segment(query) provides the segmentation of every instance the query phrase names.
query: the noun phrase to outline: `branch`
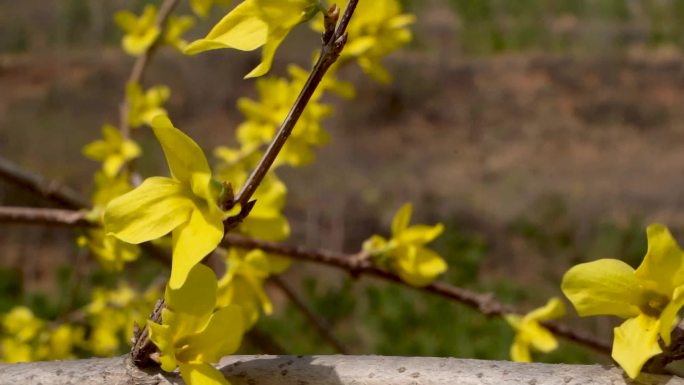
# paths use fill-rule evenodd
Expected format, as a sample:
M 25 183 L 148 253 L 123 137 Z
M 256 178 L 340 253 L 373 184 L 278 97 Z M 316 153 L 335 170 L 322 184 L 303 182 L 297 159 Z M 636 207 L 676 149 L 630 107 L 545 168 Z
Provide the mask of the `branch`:
M 279 254 L 294 259 L 332 266 L 346 271 L 354 276 L 367 275 L 373 276 L 419 290 L 425 291 L 463 304 L 477 310 L 486 316 L 491 317 L 514 313 L 521 314 L 521 311 L 500 302 L 490 293 L 484 294 L 457 287 L 441 282 L 436 282 L 420 288 L 411 286 L 406 283 L 397 275 L 373 265 L 368 258 L 362 258 L 359 254 L 353 255 L 324 250 L 315 250 L 273 242 L 259 240 L 229 233 L 225 235 L 221 245 L 225 247 L 235 247 L 245 249 L 259 249 L 269 253 Z M 559 336 L 594 349 L 601 353 L 609 355 L 611 351 L 611 347 L 607 342 L 601 341 L 590 335 L 570 328 L 559 323 L 550 321 L 543 323 L 550 331 Z M 86 225 L 81 221 L 63 221 L 63 215 L 52 215 L 58 212 L 63 214 L 64 210 L 46 209 L 32 209 L 38 211 L 46 211 L 43 222 L 31 222 L 22 218 L 16 220 L 24 223 L 47 224 L 59 226 L 73 226 Z M 78 212 L 73 212 L 74 216 L 86 214 Z M 22 210 L 16 210 L 21 214 Z
M 140 56 L 137 57 L 127 81 L 127 83 L 141 83 L 145 72 L 152 58 L 163 40 L 166 27 L 166 22 L 173 11 L 180 1 L 177 0 L 165 0 L 160 7 L 155 23 L 160 31 L 159 35 L 152 45 Z M 130 137 L 129 112 L 129 103 L 125 95 L 124 99 L 120 105 L 119 124 L 119 129 L 122 135 L 126 139 Z
M 490 317 L 522 312 L 507 305 L 498 302 L 492 294 L 482 294 L 440 282 L 436 282 L 421 288 L 414 287 L 401 280 L 398 275 L 381 269 L 375 266 L 366 258 L 361 258 L 357 255 L 350 255 L 324 250 L 312 250 L 296 246 L 292 246 L 249 238 L 233 234 L 227 234 L 221 244 L 226 247 L 231 246 L 246 249 L 259 249 L 269 253 L 278 254 L 292 258 L 336 267 L 347 271 L 354 276 L 363 275 L 368 275 L 377 277 L 419 290 L 432 293 L 466 305 L 477 310 L 486 316 Z M 593 336 L 573 330 L 566 326 L 555 322 L 544 322 L 545 326 L 556 335 L 589 347 L 601 353 L 610 355 L 611 351 L 611 346 L 605 342 L 596 340 Z
M 260 160 L 257 166 L 240 190 L 236 197 L 234 204 L 246 205 L 262 181 L 289 137 L 311 98 L 327 71 L 338 58 L 346 43 L 347 38 L 346 29 L 359 0 L 350 0 L 335 30 L 336 19 L 339 15 L 339 11 L 335 6 L 324 15 L 326 19 L 326 30 L 323 34 L 322 50 L 303 88 L 273 140 Z
M 628 379 L 620 368 L 612 366 L 529 363 L 525 364 L 513 362 L 448 358 L 373 356 L 244 356 L 236 355 L 223 358 L 217 367 L 233 385 L 257 384 L 262 385 L 298 385 L 305 384 L 328 385 L 455 385 L 524 384 L 549 385 L 553 384 L 576 385 L 582 384 L 609 385 L 684 385 L 684 379 L 674 376 L 642 374 L 635 380 Z M 82 385 L 122 384 L 129 385 L 181 385 L 186 384 L 177 373 L 168 373 L 154 370 L 144 371 L 136 368 L 124 357 L 27 363 L 19 364 L 0 364 L 0 384 L 34 384 L 53 385 L 71 383 Z
M 58 182 L 49 180 L 39 175 L 24 170 L 17 165 L 1 157 L 0 158 L 0 178 L 4 179 L 20 187 L 24 188 L 67 208 L 74 209 L 79 209 L 86 208 L 90 206 L 89 202 L 82 197 L 78 192 L 62 185 Z
M 67 210 L 63 209 L 49 209 L 25 207 L 14 207 L 0 206 L 0 223 L 17 223 L 36 224 L 52 226 L 75 227 L 92 227 L 97 226 L 86 219 L 85 213 L 80 211 Z
M 345 354 L 349 354 L 349 351 L 333 333 L 330 324 L 324 319 L 318 316 L 306 303 L 303 299 L 299 297 L 295 291 L 282 279 L 279 276 L 275 275 L 268 279 L 279 288 L 301 312 L 315 328 L 321 337 L 327 341 L 338 353 Z

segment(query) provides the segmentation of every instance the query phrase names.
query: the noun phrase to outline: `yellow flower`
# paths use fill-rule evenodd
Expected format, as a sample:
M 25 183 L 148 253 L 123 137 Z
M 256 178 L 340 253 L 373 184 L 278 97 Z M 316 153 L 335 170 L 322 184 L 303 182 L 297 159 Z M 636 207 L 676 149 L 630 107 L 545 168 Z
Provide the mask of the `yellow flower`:
M 552 333 L 540 325 L 540 321 L 544 321 L 560 317 L 565 314 L 565 309 L 563 304 L 559 298 L 555 297 L 549 300 L 545 306 L 534 310 L 526 315 L 522 317 L 518 315 L 510 314 L 506 315 L 505 319 L 516 331 L 514 342 L 510 350 L 511 357 L 514 361 L 521 362 L 531 362 L 530 346 L 536 350 L 547 353 L 556 349 L 558 344 Z
M 144 124 L 150 124 L 153 118 L 159 115 L 166 115 L 167 111 L 161 106 L 167 101 L 170 96 L 170 91 L 168 87 L 164 86 L 153 86 L 144 93 L 139 83 L 128 83 L 126 89 L 126 94 L 129 110 L 128 120 L 131 127 L 136 128 Z
M 444 227 L 441 223 L 434 226 L 420 225 L 408 226 L 412 213 L 412 205 L 408 203 L 401 207 L 393 219 L 392 226 L 392 237 L 389 241 L 378 235 L 374 235 L 364 243 L 363 249 L 371 254 L 381 264 L 386 264 L 399 275 L 402 280 L 414 286 L 424 286 L 430 284 L 439 275 L 446 271 L 447 267 L 446 263 L 437 253 L 422 246 L 433 240 L 443 232 Z
M 238 103 L 238 108 L 247 120 L 238 126 L 237 131 L 238 140 L 243 148 L 248 149 L 257 148 L 268 144 L 272 139 L 289 112 L 301 89 L 298 81 L 289 81 L 283 78 L 270 77 L 259 79 L 256 84 L 259 100 L 255 101 L 247 98 L 239 98 Z M 314 158 L 312 147 L 326 144 L 329 140 L 329 135 L 321 125 L 321 121 L 332 113 L 331 107 L 319 102 L 321 94 L 317 93 L 311 99 L 292 132 L 290 137 L 275 161 L 275 166 L 286 164 L 293 166 L 300 166 L 310 163 Z
M 163 40 L 165 44 L 170 45 L 182 52 L 187 45 L 187 41 L 182 38 L 182 35 L 188 30 L 194 26 L 195 20 L 192 16 L 185 15 L 179 17 L 171 14 L 166 24 Z
M 115 14 L 114 19 L 117 25 L 124 30 L 125 34 L 122 43 L 124 51 L 133 56 L 138 56 L 146 52 L 154 43 L 160 34 L 160 30 L 155 24 L 157 13 L 157 8 L 153 5 L 146 5 L 141 16 L 139 18 L 133 13 L 129 11 L 120 11 Z
M 231 4 L 233 0 L 190 0 L 190 4 L 192 9 L 198 16 L 205 17 L 207 16 L 212 6 L 215 5 L 227 6 Z
M 262 76 L 270 70 L 276 50 L 290 31 L 296 25 L 309 19 L 318 11 L 318 0 L 245 0 L 225 16 L 209 33 L 206 37 L 190 44 L 185 50 L 185 54 L 195 54 L 214 49 L 231 48 L 243 51 L 251 51 L 263 46 L 261 63 L 248 74 L 246 78 Z
M 151 339 L 161 352 L 159 359 L 162 369 L 171 372 L 179 365 L 181 376 L 189 384 L 229 384 L 222 374 L 209 363 L 219 362 L 221 357 L 232 353 L 239 347 L 244 329 L 241 309 L 237 306 L 222 307 L 215 311 L 216 303 L 217 281 L 213 271 L 206 266 L 199 264 L 192 268 L 184 285 L 175 290 L 167 287 L 165 297 L 166 307 L 162 312 L 162 325 L 148 321 Z
M 122 271 L 125 264 L 136 260 L 140 252 L 139 246 L 126 243 L 119 240 L 113 236 L 108 235 L 101 229 L 88 231 L 87 244 L 90 251 L 95 255 L 102 266 L 106 269 L 114 271 Z
M 138 145 L 133 140 L 124 140 L 118 129 L 106 123 L 102 128 L 103 140 L 98 140 L 90 143 L 83 148 L 83 154 L 87 157 L 94 160 L 103 162 L 103 170 L 106 176 L 113 177 L 118 174 L 125 163 L 139 156 L 141 151 Z
M 587 316 L 603 314 L 614 315 L 628 319 L 614 330 L 612 357 L 626 372 L 632 378 L 636 377 L 647 360 L 662 352 L 658 340 L 659 336 L 667 347 L 671 340 L 670 334 L 678 312 L 684 304 L 684 254 L 666 227 L 655 223 L 647 228 L 648 250 L 641 264 L 636 270 L 620 260 L 610 259 L 603 259 L 574 266 L 565 274 L 562 284 L 562 290 L 572 303 L 580 316 Z
M 381 63 L 381 59 L 412 40 L 412 33 L 407 27 L 415 22 L 415 15 L 402 13 L 401 4 L 396 0 L 384 0 L 382 1 L 360 1 L 348 28 L 348 42 L 340 57 L 340 62 L 352 59 L 356 59 L 362 70 L 378 81 L 385 83 L 390 81 L 390 76 Z M 314 30 L 323 31 L 323 23 L 317 19 L 313 24 Z M 340 7 L 344 7 L 346 0 L 332 0 Z
M 173 289 L 178 289 L 184 282 L 191 268 L 217 247 L 224 235 L 223 220 L 224 213 L 217 204 L 221 190 L 221 184 L 213 180 L 207 161 L 200 147 L 190 138 L 172 125 L 168 117 L 160 115 L 152 121 L 153 130 L 163 149 L 173 178 L 161 177 L 148 178 L 136 189 L 111 201 L 107 206 L 104 216 L 104 224 L 107 231 L 123 241 L 135 244 L 153 240 L 172 232 L 173 244 L 172 270 L 169 285 Z
M 226 274 L 218 281 L 218 293 L 217 302 L 218 306 L 225 306 L 231 304 L 240 306 L 244 317 L 244 325 L 247 330 L 257 322 L 261 310 L 266 314 L 272 314 L 272 304 L 264 289 L 264 282 L 271 274 L 280 274 L 290 266 L 291 261 L 286 258 L 265 253 L 261 250 L 241 251 L 234 249 L 229 249 L 226 256 Z

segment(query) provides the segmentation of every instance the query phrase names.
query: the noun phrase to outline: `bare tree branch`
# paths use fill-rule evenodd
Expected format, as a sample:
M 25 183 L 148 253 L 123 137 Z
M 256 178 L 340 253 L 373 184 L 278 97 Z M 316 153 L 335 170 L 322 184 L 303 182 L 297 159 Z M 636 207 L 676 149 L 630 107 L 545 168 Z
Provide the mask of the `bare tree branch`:
M 73 227 L 95 227 L 96 225 L 87 220 L 84 212 L 61 209 L 49 209 L 25 207 L 14 207 L 0 206 L 0 223 L 17 223 L 36 224 L 52 226 Z
M 4 179 L 18 186 L 33 192 L 49 200 L 67 208 L 74 209 L 82 209 L 90 206 L 89 202 L 82 197 L 78 192 L 62 185 L 58 182 L 49 180 L 41 176 L 25 170 L 6 159 L 0 157 L 0 178 Z
M 276 275 L 269 277 L 269 281 L 278 287 L 289 299 L 293 304 L 306 318 L 315 328 L 321 337 L 329 343 L 338 353 L 345 354 L 349 354 L 349 351 L 333 333 L 330 324 L 324 319 L 316 314 L 314 310 L 309 307 L 306 303 L 283 279 Z

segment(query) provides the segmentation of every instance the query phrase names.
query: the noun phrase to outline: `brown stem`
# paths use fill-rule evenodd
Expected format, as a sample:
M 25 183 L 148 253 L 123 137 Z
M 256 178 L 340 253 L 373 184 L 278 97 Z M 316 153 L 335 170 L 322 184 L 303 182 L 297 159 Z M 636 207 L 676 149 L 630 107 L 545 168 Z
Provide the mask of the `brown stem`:
M 165 0 L 161 5 L 154 24 L 159 28 L 160 32 L 158 37 L 154 42 L 142 55 L 138 56 L 133 66 L 128 78 L 127 83 L 141 83 L 147 68 L 152 58 L 163 40 L 167 22 L 169 17 L 179 2 L 178 0 Z M 120 105 L 119 124 L 119 128 L 122 135 L 126 139 L 130 137 L 129 112 L 129 102 L 125 95 L 123 100 Z
M 36 224 L 52 226 L 73 227 L 92 227 L 97 225 L 87 220 L 85 212 L 61 209 L 50 209 L 26 207 L 20 207 L 0 206 L 0 223 L 17 223 Z
M 341 19 L 334 31 L 331 29 L 337 24 L 329 21 L 338 15 L 335 7 L 325 15 L 326 19 L 326 30 L 323 34 L 323 41 L 321 53 L 299 95 L 273 140 L 268 147 L 258 164 L 237 195 L 234 204 L 246 205 L 262 181 L 286 142 L 326 72 L 338 58 L 344 47 L 347 39 L 346 29 L 359 0 L 350 0 Z
M 423 287 L 414 287 L 407 284 L 397 275 L 373 265 L 371 261 L 359 254 L 346 254 L 325 250 L 313 249 L 254 239 L 234 234 L 226 234 L 221 244 L 225 247 L 236 247 L 244 249 L 259 249 L 267 252 L 281 255 L 300 260 L 331 266 L 345 270 L 354 276 L 367 275 L 376 277 L 437 295 L 458 302 L 475 309 L 488 317 L 501 316 L 508 314 L 522 314 L 523 312 L 500 302 L 490 293 L 479 293 L 440 282 L 436 282 Z M 603 341 L 599 341 L 595 337 L 575 330 L 556 322 L 544 322 L 545 327 L 555 334 L 562 337 L 593 349 L 604 354 L 610 354 L 611 346 Z M 48 211 L 40 218 L 48 218 L 50 221 L 37 221 L 33 222 L 15 215 L 18 222 L 69 226 L 94 226 L 86 221 L 74 220 L 68 215 L 49 215 L 54 209 L 32 209 L 38 211 Z M 72 215 L 76 217 L 84 214 L 76 212 Z M 66 210 L 57 210 L 63 214 Z
M 41 176 L 25 170 L 6 159 L 0 157 L 0 178 L 4 179 L 20 187 L 24 188 L 67 208 L 74 209 L 80 209 L 89 207 L 89 202 L 82 197 L 78 192 L 62 185 L 58 182 L 49 180 Z
M 345 354 L 349 354 L 349 351 L 333 333 L 330 324 L 324 319 L 318 316 L 306 303 L 283 279 L 278 276 L 273 276 L 268 279 L 269 281 L 276 285 L 290 300 L 295 306 L 314 326 L 322 338 L 326 340 L 338 353 Z

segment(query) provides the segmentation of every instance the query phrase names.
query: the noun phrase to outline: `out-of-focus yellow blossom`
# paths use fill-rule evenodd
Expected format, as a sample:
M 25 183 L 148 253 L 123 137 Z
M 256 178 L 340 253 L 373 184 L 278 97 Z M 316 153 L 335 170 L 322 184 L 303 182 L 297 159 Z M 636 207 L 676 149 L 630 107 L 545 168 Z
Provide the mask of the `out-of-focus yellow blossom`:
M 297 24 L 307 21 L 320 10 L 318 0 L 244 0 L 215 25 L 206 37 L 192 43 L 186 48 L 185 53 L 194 54 L 214 49 L 229 48 L 245 51 L 251 51 L 262 47 L 262 59 L 259 65 L 246 75 L 246 78 L 262 76 L 270 70 L 276 50 L 288 34 Z
M 110 290 L 99 288 L 94 291 L 91 298 L 91 302 L 86 308 L 87 319 L 91 329 L 87 343 L 88 347 L 96 356 L 109 356 L 121 353 L 122 348 L 128 347 L 133 336 L 133 324 L 143 325 L 161 294 L 159 289 L 153 287 L 141 294 L 122 281 L 116 289 Z
M 212 270 L 206 266 L 198 264 L 191 269 L 185 283 L 176 290 L 167 287 L 165 298 L 166 308 L 162 310 L 162 324 L 149 321 L 150 338 L 160 350 L 159 360 L 163 370 L 170 372 L 179 367 L 183 378 L 189 385 L 229 384 L 220 372 L 211 365 L 224 356 L 233 353 L 240 345 L 244 329 L 241 309 L 237 306 L 217 307 L 217 280 Z
M 243 220 L 236 230 L 243 234 L 260 239 L 272 241 L 279 241 L 288 238 L 290 234 L 290 227 L 286 217 L 282 213 L 287 194 L 287 188 L 274 172 L 269 172 L 255 192 L 253 198 L 256 202 L 248 217 Z M 235 191 L 239 190 L 247 179 L 249 173 L 256 165 L 260 153 L 255 151 L 249 154 L 223 147 L 217 147 L 214 153 L 220 161 L 216 169 L 216 175 L 221 180 L 230 181 Z
M 14 308 L 8 313 L 2 317 L 0 327 L 0 361 L 11 363 L 20 362 L 28 362 L 42 360 L 52 360 L 73 358 L 73 349 L 82 343 L 84 330 L 80 327 L 64 324 L 53 327 L 45 320 L 36 317 L 31 310 L 22 306 Z
M 265 253 L 260 250 L 243 251 L 232 248 L 226 254 L 226 274 L 218 281 L 218 295 L 217 302 L 218 306 L 225 306 L 231 304 L 240 306 L 242 310 L 246 329 L 251 328 L 259 318 L 260 310 L 267 314 L 272 314 L 272 304 L 264 289 L 264 282 L 271 274 L 280 274 L 290 266 L 291 261 L 286 258 Z
M 340 61 L 342 63 L 355 58 L 363 71 L 378 81 L 385 83 L 390 81 L 391 77 L 381 64 L 381 59 L 412 40 L 412 32 L 407 27 L 415 22 L 415 15 L 404 13 L 398 0 L 384 0 L 382 1 L 360 1 L 353 17 L 348 27 L 348 42 L 341 54 Z M 323 31 L 323 24 L 321 20 L 317 20 L 313 23 L 314 29 Z M 332 0 L 331 2 L 336 4 L 343 9 L 347 0 Z
M 555 297 L 549 300 L 545 306 L 538 308 L 523 316 L 511 314 L 506 315 L 505 320 L 516 330 L 516 335 L 510 350 L 511 359 L 518 362 L 531 362 L 530 348 L 546 353 L 555 350 L 558 344 L 552 333 L 539 324 L 540 322 L 561 317 L 565 314 L 565 308 L 562 302 L 559 298 Z
M 139 56 L 146 52 L 154 43 L 160 34 L 160 30 L 155 24 L 157 13 L 155 5 L 147 4 L 144 9 L 142 14 L 139 18 L 132 12 L 125 10 L 117 12 L 114 17 L 116 23 L 125 33 L 122 42 L 122 46 L 125 52 L 133 56 Z
M 607 314 L 628 319 L 614 330 L 612 357 L 632 379 L 638 376 L 644 364 L 652 357 L 662 352 L 659 342 L 659 336 L 666 347 L 671 343 L 671 332 L 678 313 L 684 304 L 684 254 L 667 228 L 659 223 L 647 227 L 648 250 L 640 266 L 635 270 L 624 262 L 614 259 L 603 259 L 574 266 L 563 277 L 562 290 L 574 306 L 580 316 Z
M 103 170 L 106 175 L 110 177 L 117 175 L 125 163 L 139 156 L 141 151 L 138 145 L 132 140 L 123 138 L 118 129 L 106 123 L 102 128 L 103 140 L 97 140 L 86 145 L 83 149 L 84 156 L 94 160 L 103 162 Z
M 211 9 L 213 5 L 224 6 L 229 6 L 232 2 L 232 0 L 190 0 L 190 4 L 192 9 L 195 14 L 202 17 L 206 17 Z
M 319 98 L 322 93 L 329 91 L 347 100 L 353 99 L 356 95 L 356 91 L 352 83 L 339 80 L 335 77 L 335 71 L 332 67 L 321 81 L 316 91 L 316 98 Z M 311 73 L 296 65 L 288 65 L 288 72 L 293 80 L 293 83 L 298 85 L 301 90 Z
M 151 87 L 145 93 L 139 83 L 132 82 L 127 84 L 126 90 L 126 94 L 129 111 L 128 114 L 129 125 L 134 128 L 140 127 L 144 124 L 151 124 L 151 121 L 158 115 L 166 115 L 167 111 L 162 106 L 167 101 L 170 96 L 170 91 L 168 87 L 162 85 Z
M 79 237 L 78 242 L 79 246 L 87 246 L 105 269 L 116 271 L 121 271 L 126 263 L 136 260 L 141 251 L 138 246 L 123 242 L 113 236 L 106 234 L 103 230 L 99 229 L 89 229 L 84 236 Z M 109 176 L 103 171 L 99 171 L 95 176 L 95 190 L 92 198 L 93 208 L 88 215 L 89 219 L 95 222 L 102 222 L 102 217 L 105 207 L 111 200 L 132 190 L 133 188 L 129 182 L 129 177 L 128 173 L 122 173 L 118 175 Z
M 237 128 L 237 136 L 242 148 L 247 151 L 264 146 L 270 142 L 285 119 L 289 111 L 301 90 L 301 86 L 298 81 L 290 81 L 286 79 L 274 77 L 259 79 L 256 85 L 259 97 L 259 102 L 244 97 L 238 100 L 238 108 L 247 119 Z M 300 166 L 310 163 L 314 158 L 312 147 L 326 144 L 329 140 L 329 135 L 322 127 L 320 122 L 332 113 L 332 108 L 319 102 L 320 93 L 316 93 L 311 99 L 277 158 L 274 166 L 285 164 L 293 166 Z
M 132 191 L 114 199 L 107 206 L 104 216 L 105 230 L 125 242 L 136 244 L 157 239 L 171 232 L 173 245 L 172 267 L 169 285 L 174 290 L 182 286 L 191 268 L 217 247 L 224 235 L 223 219 L 224 213 L 219 206 L 219 197 L 223 186 L 213 179 L 208 163 L 200 147 L 189 137 L 176 128 L 166 116 L 160 114 L 152 122 L 153 130 L 163 149 L 172 177 L 156 177 L 148 178 L 138 187 Z
M 393 219 L 392 226 L 392 237 L 388 240 L 378 235 L 374 235 L 364 242 L 363 249 L 374 257 L 377 263 L 385 265 L 398 274 L 402 280 L 414 286 L 424 286 L 430 284 L 439 275 L 446 271 L 447 265 L 441 256 L 423 246 L 433 240 L 443 232 L 444 227 L 441 223 L 434 226 L 420 225 L 408 226 L 412 213 L 412 205 L 408 203 L 401 207 Z
M 165 28 L 164 37 L 164 43 L 174 47 L 175 48 L 180 51 L 184 50 L 188 43 L 182 37 L 185 32 L 194 26 L 195 20 L 193 17 L 188 15 L 180 16 L 171 15 L 168 20 Z

